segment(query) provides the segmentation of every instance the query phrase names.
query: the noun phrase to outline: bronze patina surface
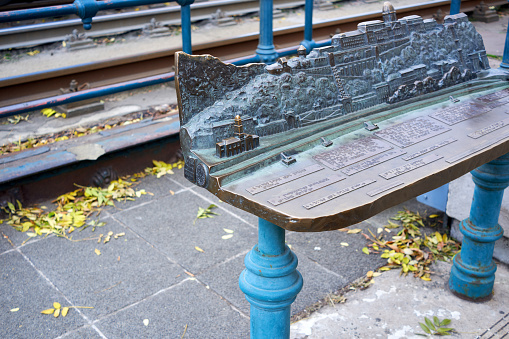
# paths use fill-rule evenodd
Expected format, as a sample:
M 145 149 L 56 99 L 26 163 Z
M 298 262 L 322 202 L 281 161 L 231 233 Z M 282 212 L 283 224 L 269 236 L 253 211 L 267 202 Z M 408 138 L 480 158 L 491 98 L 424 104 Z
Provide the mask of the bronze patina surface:
M 253 64 L 241 67 L 225 64 L 210 56 L 193 56 L 177 53 L 177 87 L 181 124 L 181 143 L 186 162 L 185 177 L 215 194 L 222 200 L 291 231 L 322 231 L 342 228 L 366 219 L 385 209 L 442 185 L 489 161 L 509 152 L 509 86 L 505 72 L 489 69 L 482 40 L 464 14 L 446 17 L 444 25 L 415 16 L 397 19 L 392 5 L 385 3 L 382 19 L 359 24 L 357 31 L 338 34 L 332 38 L 332 46 L 318 49 L 305 56 L 301 48 L 298 57 L 271 65 Z

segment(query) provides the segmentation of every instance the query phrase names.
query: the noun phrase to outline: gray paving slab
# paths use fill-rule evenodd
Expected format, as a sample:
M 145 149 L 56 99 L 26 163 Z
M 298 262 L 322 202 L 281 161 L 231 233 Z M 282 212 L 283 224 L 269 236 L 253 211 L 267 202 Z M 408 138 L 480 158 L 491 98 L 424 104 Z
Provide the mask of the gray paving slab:
M 351 282 L 364 275 L 370 270 L 374 270 L 384 265 L 385 260 L 376 255 L 367 255 L 362 253 L 362 248 L 366 246 L 367 242 L 364 236 L 360 233 L 354 234 L 338 231 L 330 231 L 326 232 L 315 233 L 303 232 L 293 232 L 288 235 L 287 242 L 296 253 L 299 253 L 300 257 L 304 256 L 330 270 L 339 274 L 346 279 L 346 282 Z M 363 229 L 368 235 L 367 228 L 370 228 L 376 235 L 376 229 L 366 223 L 360 223 L 351 228 L 358 228 Z M 348 244 L 348 246 L 342 246 L 341 243 Z
M 335 291 L 346 284 L 346 279 L 339 275 L 329 271 L 315 262 L 311 261 L 305 256 L 301 256 L 297 253 L 299 263 L 297 268 L 303 277 L 304 283 L 303 288 L 292 305 L 292 314 L 299 313 L 308 306 L 325 297 L 330 293 Z M 244 254 L 239 256 L 227 262 L 217 266 L 196 277 L 237 307 L 246 315 L 250 314 L 250 305 L 238 285 L 238 279 L 240 274 L 244 269 Z
M 11 251 L 0 256 L 0 338 L 53 338 L 84 325 L 86 321 L 78 312 L 71 310 L 67 316 L 56 318 L 51 315 L 44 315 L 39 312 L 43 310 L 52 308 L 53 302 L 58 302 L 63 306 L 70 305 L 65 297 L 53 286 L 17 251 Z M 18 307 L 18 311 L 10 312 Z
M 20 246 L 24 243 L 26 244 L 30 242 L 37 241 L 41 241 L 44 237 L 39 237 L 36 239 L 32 239 L 25 234 L 16 230 L 11 226 L 5 223 L 0 224 L 0 238 L 3 238 L 0 242 L 0 254 L 3 245 L 7 250 L 11 248 Z M 10 248 L 5 245 L 5 243 L 9 244 Z M 4 243 L 4 245 L 1 244 Z
M 228 211 L 228 213 L 234 215 L 241 220 L 246 223 L 257 229 L 258 221 L 258 217 L 252 214 L 230 205 L 227 203 L 223 202 L 216 196 L 205 189 L 200 187 L 195 186 L 190 190 L 195 193 L 204 199 L 213 203 L 217 205 L 221 209 Z
M 101 338 L 104 339 L 104 337 L 99 334 L 99 332 L 94 329 L 90 326 L 85 326 L 83 327 L 71 332 L 68 332 L 60 338 L 65 339 L 97 339 Z
M 181 191 L 183 188 L 175 182 L 170 180 L 169 177 L 172 176 L 182 175 L 180 173 L 172 175 L 168 175 L 158 178 L 155 176 L 148 176 L 139 181 L 132 187 L 136 190 L 144 190 L 148 193 L 143 195 L 132 200 L 115 201 L 115 206 L 108 207 L 106 210 L 111 214 L 115 214 L 119 212 L 148 202 L 162 197 L 171 195 L 171 191 L 175 193 Z
M 106 218 L 107 224 L 93 232 L 89 228 L 75 235 L 76 240 L 91 237 L 96 239 L 85 241 L 73 242 L 56 237 L 24 246 L 21 250 L 75 305 L 95 307 L 92 309 L 82 309 L 83 313 L 93 320 L 139 301 L 161 290 L 177 283 L 184 278 L 184 271 L 177 265 L 171 262 L 144 240 L 112 219 Z M 97 238 L 101 232 L 106 235 L 110 230 L 115 234 L 124 232 L 125 236 L 116 239 L 112 238 L 108 243 L 97 243 Z M 95 253 L 96 249 L 100 251 L 100 256 Z
M 135 208 L 115 214 L 115 217 L 193 274 L 198 274 L 202 271 L 252 247 L 257 240 L 257 230 L 229 214 L 220 210 L 213 210 L 220 214 L 213 218 L 199 219 L 193 224 L 199 208 L 207 208 L 210 203 L 189 191 L 184 192 L 171 196 L 167 196 L 145 205 L 140 209 Z M 222 236 L 226 235 L 225 228 L 235 231 L 232 238 L 223 241 Z M 204 252 L 197 251 L 195 247 L 201 248 Z
M 186 280 L 180 284 L 97 322 L 96 325 L 107 338 L 199 338 L 203 339 L 210 338 L 249 338 L 249 320 L 230 307 L 226 301 L 195 280 Z M 149 321 L 147 327 L 143 322 L 145 318 Z
M 5 230 L 2 228 L 0 228 L 0 254 L 1 254 L 9 250 L 11 250 L 14 248 L 13 243 L 10 242 L 8 237 L 3 231 Z

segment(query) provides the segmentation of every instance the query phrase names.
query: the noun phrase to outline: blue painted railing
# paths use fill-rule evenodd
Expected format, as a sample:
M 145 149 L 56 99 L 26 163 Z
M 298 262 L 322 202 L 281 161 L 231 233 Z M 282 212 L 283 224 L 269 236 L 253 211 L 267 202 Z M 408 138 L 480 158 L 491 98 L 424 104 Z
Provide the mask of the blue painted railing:
M 101 10 L 112 9 L 166 2 L 168 0 L 106 0 L 102 1 L 90 0 L 75 0 L 73 4 L 4 12 L 0 12 L 0 23 L 31 19 L 75 14 L 81 18 L 85 29 L 91 29 L 94 16 Z M 136 80 L 92 89 L 80 92 L 76 92 L 4 107 L 0 107 L 0 117 L 5 117 L 41 109 L 74 102 L 96 97 L 104 96 L 166 82 L 174 81 L 174 73 L 166 73 L 158 76 L 147 77 Z M 241 65 L 256 62 L 272 63 L 279 57 L 296 54 L 298 47 L 280 50 L 276 50 L 273 43 L 273 0 L 260 0 L 260 33 L 259 44 L 255 55 L 228 61 L 234 64 Z M 177 2 L 181 7 L 182 45 L 183 51 L 192 54 L 191 33 L 191 5 L 195 0 L 172 0 Z M 305 15 L 305 35 L 303 43 L 308 50 L 330 44 L 330 40 L 317 44 L 312 39 L 312 22 L 313 0 L 306 0 Z

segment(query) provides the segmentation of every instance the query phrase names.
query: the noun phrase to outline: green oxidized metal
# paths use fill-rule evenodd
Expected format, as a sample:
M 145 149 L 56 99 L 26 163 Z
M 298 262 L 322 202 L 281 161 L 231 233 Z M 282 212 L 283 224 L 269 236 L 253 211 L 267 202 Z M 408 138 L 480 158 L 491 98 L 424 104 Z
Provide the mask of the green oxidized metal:
M 211 56 L 193 56 L 177 52 L 177 92 L 179 101 L 182 147 L 186 162 L 185 171 L 186 178 L 216 194 L 220 199 L 288 230 L 301 231 L 321 231 L 337 229 L 359 222 L 389 207 L 444 184 L 508 152 L 509 129 L 507 72 L 489 69 L 482 39 L 463 13 L 447 16 L 443 25 L 414 15 L 399 19 L 391 4 L 385 2 L 381 20 L 359 23 L 358 30 L 334 35 L 331 46 L 316 49 L 306 56 L 304 47 L 294 59 L 281 58 L 273 65 L 255 64 L 239 67 L 224 63 Z

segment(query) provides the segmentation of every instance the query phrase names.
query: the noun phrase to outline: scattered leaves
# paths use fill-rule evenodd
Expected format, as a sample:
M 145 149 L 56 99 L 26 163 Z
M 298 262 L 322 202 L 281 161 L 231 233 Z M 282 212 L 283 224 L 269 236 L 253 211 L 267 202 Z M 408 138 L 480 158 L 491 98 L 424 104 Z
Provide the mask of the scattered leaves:
M 82 308 L 91 309 L 94 307 L 82 306 L 67 306 L 62 308 L 60 304 L 61 303 L 55 302 L 53 304 L 53 308 L 47 309 L 41 311 L 41 314 L 49 315 L 53 315 L 57 319 L 61 314 L 63 318 L 64 317 L 68 315 L 69 309 L 74 308 Z
M 198 211 L 197 216 L 193 222 L 194 225 L 196 221 L 196 220 L 201 219 L 209 218 L 213 218 L 216 215 L 220 215 L 211 210 L 217 207 L 215 204 L 211 204 L 208 208 L 204 209 L 204 208 L 199 207 Z
M 13 124 L 17 124 L 22 121 L 29 121 L 29 115 L 27 115 L 24 117 L 21 115 L 16 115 L 12 117 L 7 119 L 8 123 Z
M 229 239 L 233 237 L 233 234 L 225 234 L 227 235 L 223 235 L 222 238 L 224 240 L 225 240 Z
M 46 109 L 42 109 L 41 112 L 43 115 L 49 118 L 49 117 L 54 116 L 54 118 L 60 118 L 58 117 L 66 118 L 66 114 L 64 113 L 60 113 L 55 110 L 51 108 L 44 108 Z
M 358 229 L 358 228 L 356 229 L 351 229 L 346 232 L 349 234 L 356 234 L 361 232 L 362 230 L 363 229 Z
M 456 331 L 452 328 L 443 327 L 451 323 L 451 319 L 445 319 L 440 321 L 438 317 L 434 316 L 432 322 L 429 318 L 425 317 L 425 323 L 418 322 L 421 328 L 426 334 L 417 334 L 423 336 L 427 336 L 440 335 L 438 336 L 452 335 L 452 332 Z
M 100 250 L 96 249 L 93 251 L 97 254 L 95 255 L 101 255 L 101 254 Z
M 14 308 L 9 311 L 11 312 L 15 312 L 19 311 L 19 308 Z
M 173 170 L 171 169 L 176 168 L 180 169 L 183 167 L 184 163 L 183 161 L 179 161 L 175 163 L 171 164 L 167 164 L 165 163 L 166 162 L 153 160 L 154 167 L 145 169 L 146 174 L 156 175 L 158 179 L 159 178 L 167 174 L 174 174 Z
M 197 246 L 195 246 L 195 250 L 196 250 L 203 253 L 206 252 L 204 250 Z
M 144 319 L 143 322 L 144 326 L 148 326 L 149 324 L 149 319 Z
M 234 233 L 234 231 L 229 229 L 223 228 L 223 230 L 227 233 L 232 234 L 230 233 Z
M 349 244 L 345 242 L 341 242 L 340 245 L 344 247 L 350 246 L 349 245 Z
M 392 237 L 392 240 L 385 240 L 380 228 L 377 237 L 370 230 L 371 236 L 364 234 L 365 238 L 371 242 L 368 246 L 363 248 L 362 252 L 366 254 L 373 253 L 381 253 L 381 257 L 387 260 L 387 266 L 380 268 L 381 272 L 396 268 L 401 269 L 401 273 L 406 275 L 411 272 L 416 277 L 427 281 L 431 280 L 430 276 L 432 272 L 430 268 L 431 264 L 436 260 L 446 261 L 451 260 L 460 249 L 460 244 L 448 238 L 446 234 L 442 234 L 435 232 L 427 236 L 421 232 L 420 227 L 424 227 L 423 219 L 419 214 L 408 211 L 400 211 L 391 219 L 402 222 L 402 228 L 397 235 Z M 390 221 L 384 228 L 391 228 L 400 227 L 396 223 Z

